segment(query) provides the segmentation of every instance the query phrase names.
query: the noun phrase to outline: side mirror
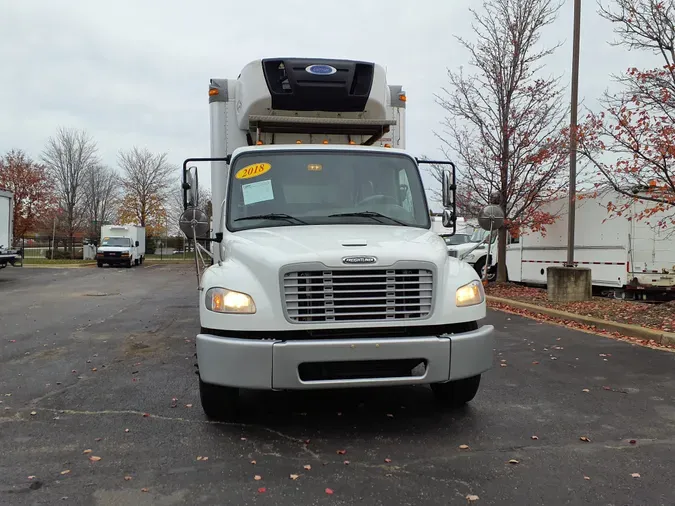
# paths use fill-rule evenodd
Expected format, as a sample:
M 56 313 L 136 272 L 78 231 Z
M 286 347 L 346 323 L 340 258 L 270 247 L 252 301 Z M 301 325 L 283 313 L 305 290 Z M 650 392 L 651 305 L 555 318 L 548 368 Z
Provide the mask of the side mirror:
M 191 207 L 184 211 L 181 215 L 179 221 L 179 227 L 188 240 L 204 239 L 209 239 L 210 224 L 208 216 L 204 212 L 197 208 Z
M 442 203 L 444 208 L 449 209 L 453 209 L 455 201 L 455 183 L 453 179 L 452 175 L 449 170 L 444 170 L 442 180 Z
M 456 222 L 456 218 L 453 211 L 450 209 L 444 209 L 442 213 L 442 221 L 443 227 L 448 228 L 452 228 Z
M 140 244 L 139 241 L 135 241 L 135 245 L 137 248 Z
M 195 166 L 184 169 L 182 186 L 183 192 L 183 200 L 185 209 L 192 207 L 198 207 L 199 204 L 198 199 L 198 175 L 197 168 Z

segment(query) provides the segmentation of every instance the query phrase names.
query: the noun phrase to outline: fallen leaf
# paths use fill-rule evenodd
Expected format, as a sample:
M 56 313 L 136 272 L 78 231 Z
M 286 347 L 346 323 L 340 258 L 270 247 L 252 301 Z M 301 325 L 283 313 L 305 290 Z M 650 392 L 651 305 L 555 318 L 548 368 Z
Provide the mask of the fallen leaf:
M 630 440 L 629 443 L 634 445 L 634 443 L 635 445 L 637 441 L 635 440 Z
M 332 489 L 328 488 L 326 488 L 325 491 L 326 494 L 331 495 L 334 493 Z
M 588 389 L 584 389 L 581 391 L 587 393 L 591 391 Z
M 142 492 L 146 493 L 150 491 L 149 490 L 148 488 L 142 488 L 141 491 Z
M 252 460 L 251 463 L 253 465 L 255 465 L 257 463 L 256 460 Z
M 499 362 L 504 363 L 506 363 L 506 361 L 507 360 L 503 359 Z
M 33 479 L 37 476 L 32 475 L 27 477 L 30 481 L 31 480 Z
M 126 475 L 128 476 L 124 476 L 124 480 L 126 481 L 130 481 L 132 480 L 132 476 Z
M 639 473 L 633 473 L 630 475 L 634 478 L 639 478 L 641 477 Z
M 342 455 L 346 454 L 346 450 L 337 450 L 337 452 L 336 453 L 340 455 Z
M 145 413 L 144 412 L 143 417 L 150 417 L 150 414 L 149 413 Z
M 590 480 L 590 477 L 586 476 L 584 476 L 584 480 Z
M 177 406 L 177 398 L 172 398 L 171 404 L 170 407 L 172 408 L 176 408 Z
M 507 367 L 507 364 L 501 363 L 503 364 L 500 364 L 501 367 Z
M 469 449 L 469 446 L 465 444 L 463 444 L 459 446 L 459 450 L 460 449 L 464 450 Z
M 540 363 L 537 361 L 533 361 L 532 363 L 533 365 L 537 365 Z
M 101 460 L 101 457 L 97 456 L 93 456 L 89 457 L 89 460 L 93 462 L 96 462 Z
M 125 430 L 125 434 L 126 433 L 130 432 L 130 429 L 126 428 Z
M 63 475 L 69 474 L 72 471 L 68 470 L 64 470 L 63 472 L 62 470 L 60 474 Z
M 302 467 L 306 470 L 311 470 L 311 465 L 305 465 Z
M 245 441 L 248 439 L 245 437 L 241 437 L 240 439 L 241 441 Z
M 265 487 L 261 487 L 259 488 L 258 489 L 258 493 L 264 493 L 266 492 L 266 488 Z
M 259 481 L 263 478 L 259 475 L 255 475 L 254 478 L 254 480 Z
M 538 436 L 534 435 L 532 435 L 531 438 L 533 440 L 537 440 L 539 439 Z
M 513 464 L 519 464 L 519 461 L 515 459 L 510 459 L 508 462 L 508 463 Z
M 349 465 L 350 463 L 350 461 L 349 460 L 345 460 L 344 463 L 344 465 Z
M 580 439 L 582 441 L 586 442 L 590 442 L 590 439 L 589 438 L 585 436 L 581 436 Z
M 468 494 L 466 497 L 466 498 L 469 502 L 473 502 L 478 500 L 479 498 L 479 496 L 471 494 Z
M 188 408 L 192 408 L 193 405 L 191 404 L 186 404 L 185 407 Z
M 100 438 L 96 438 L 95 441 L 99 442 L 100 441 L 103 439 L 99 437 Z
M 37 412 L 35 411 L 33 411 L 29 414 L 32 416 L 38 415 L 37 414 Z
M 394 415 L 390 413 L 389 413 L 385 416 L 392 418 L 394 418 Z
M 308 439 L 304 441 L 305 446 L 306 445 L 310 444 L 310 439 Z
M 92 372 L 96 372 L 97 370 L 97 368 L 95 367 L 91 369 Z
M 393 461 L 389 458 L 385 458 L 384 461 L 386 463 L 390 463 Z
M 298 474 L 290 474 L 290 479 L 295 480 L 297 480 L 299 476 Z
M 91 449 L 87 449 L 83 451 L 83 454 L 87 454 L 92 453 L 92 450 Z

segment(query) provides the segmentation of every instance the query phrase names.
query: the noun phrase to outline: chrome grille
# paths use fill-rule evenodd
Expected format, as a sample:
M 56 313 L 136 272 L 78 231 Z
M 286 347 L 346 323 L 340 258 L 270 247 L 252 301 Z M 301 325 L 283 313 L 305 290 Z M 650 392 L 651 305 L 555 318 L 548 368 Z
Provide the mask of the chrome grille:
M 433 289 L 433 276 L 430 270 L 420 269 L 338 269 L 336 270 L 307 270 L 285 273 L 283 280 L 286 314 L 291 321 L 309 323 L 344 321 L 387 321 L 403 319 L 420 319 L 428 317 L 431 312 Z

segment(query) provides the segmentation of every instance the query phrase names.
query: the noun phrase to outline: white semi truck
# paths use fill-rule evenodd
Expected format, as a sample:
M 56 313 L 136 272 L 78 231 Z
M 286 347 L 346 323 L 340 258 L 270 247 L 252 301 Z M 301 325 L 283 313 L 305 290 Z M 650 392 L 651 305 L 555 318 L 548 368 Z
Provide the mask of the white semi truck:
M 384 67 L 373 63 L 347 60 L 272 58 L 250 62 L 236 79 L 211 79 L 209 90 L 211 157 L 186 159 L 183 165 L 184 212 L 179 223 L 187 238 L 195 240 L 199 255 L 213 253 L 211 262 L 198 263 L 200 332 L 195 339 L 201 403 L 207 417 L 224 418 L 235 413 L 240 389 L 284 390 L 428 384 L 439 399 L 451 405 L 462 405 L 476 396 L 482 374 L 493 366 L 493 326 L 480 324 L 486 315 L 485 292 L 477 274 L 469 265 L 449 256 L 443 239 L 433 232 L 419 167 L 420 163 L 443 163 L 448 166 L 443 179 L 444 226 L 454 228 L 454 164 L 417 159 L 403 149 L 406 96 L 401 86 L 387 85 Z M 190 163 L 210 160 L 214 236 L 210 236 L 208 218 L 198 207 L 197 169 Z
M 13 241 L 13 215 L 14 195 L 11 191 L 0 190 L 0 270 L 9 264 L 13 266 L 20 256 L 12 247 Z
M 122 265 L 128 268 L 142 264 L 145 257 L 145 244 L 146 236 L 144 227 L 132 225 L 104 225 L 101 229 L 101 241 L 96 252 L 97 267 L 103 267 L 104 264 L 112 265 Z

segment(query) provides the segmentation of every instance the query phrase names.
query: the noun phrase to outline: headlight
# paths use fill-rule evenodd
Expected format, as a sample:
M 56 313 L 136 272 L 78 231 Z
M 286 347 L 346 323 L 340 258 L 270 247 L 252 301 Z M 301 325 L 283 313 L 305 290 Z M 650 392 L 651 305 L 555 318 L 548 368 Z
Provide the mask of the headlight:
M 482 303 L 484 300 L 484 291 L 482 283 L 479 281 L 473 281 L 470 283 L 459 287 L 456 292 L 456 307 L 463 307 L 475 305 Z
M 230 290 L 223 288 L 212 288 L 206 291 L 205 303 L 206 308 L 214 312 L 227 313 L 252 314 L 256 312 L 256 307 L 252 298 L 247 294 Z

